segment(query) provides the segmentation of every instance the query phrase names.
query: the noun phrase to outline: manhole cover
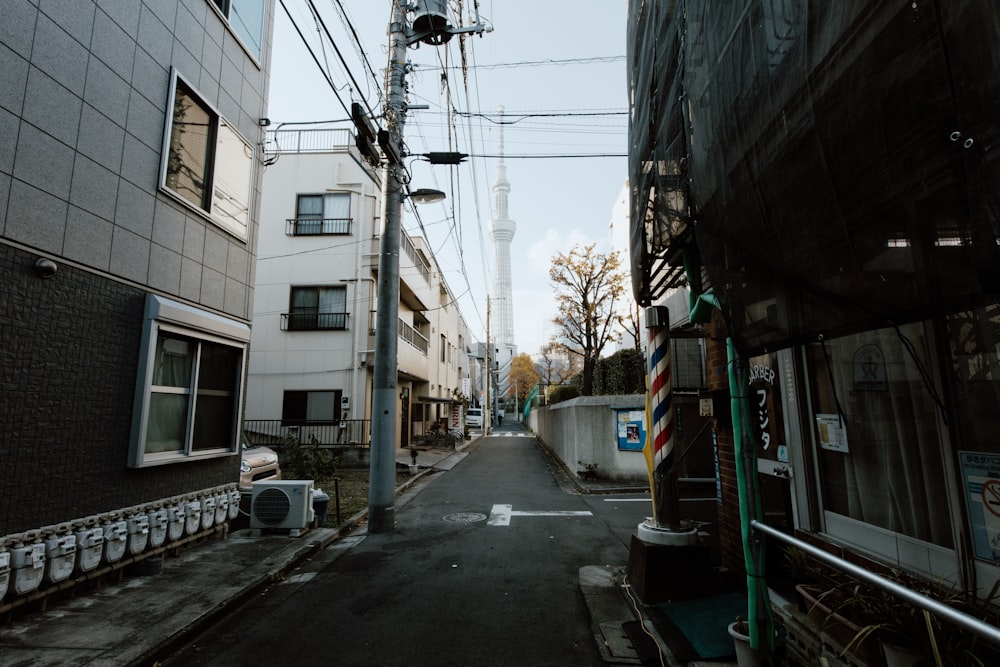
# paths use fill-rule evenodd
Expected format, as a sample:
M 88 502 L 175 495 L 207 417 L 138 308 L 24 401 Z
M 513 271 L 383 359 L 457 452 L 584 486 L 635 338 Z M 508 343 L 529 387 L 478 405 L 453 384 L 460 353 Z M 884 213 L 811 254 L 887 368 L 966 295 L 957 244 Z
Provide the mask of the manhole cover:
M 443 518 L 445 521 L 461 523 L 473 523 L 486 520 L 487 516 L 484 514 L 476 512 L 459 512 L 444 516 Z

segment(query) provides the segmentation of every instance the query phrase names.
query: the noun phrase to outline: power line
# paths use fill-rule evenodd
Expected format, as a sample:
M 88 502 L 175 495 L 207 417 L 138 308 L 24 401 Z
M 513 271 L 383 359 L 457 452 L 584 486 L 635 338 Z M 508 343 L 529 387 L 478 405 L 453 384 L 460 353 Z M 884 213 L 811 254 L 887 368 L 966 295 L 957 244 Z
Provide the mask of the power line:
M 329 75 L 323 67 L 312 48 L 307 41 L 288 8 L 283 0 L 278 0 L 281 5 L 293 27 L 326 81 L 334 95 L 343 108 L 346 114 L 350 117 L 350 110 L 341 98 L 336 87 Z
M 477 69 L 486 70 L 525 67 L 558 66 L 581 64 L 606 63 L 621 61 L 625 59 L 624 55 L 611 56 L 565 59 L 553 59 L 534 61 L 523 61 L 507 63 L 499 63 L 484 65 L 475 65 L 465 66 L 470 70 Z M 432 66 L 428 66 L 416 65 L 416 67 L 423 69 L 442 69 Z M 453 66 L 449 69 L 461 69 Z

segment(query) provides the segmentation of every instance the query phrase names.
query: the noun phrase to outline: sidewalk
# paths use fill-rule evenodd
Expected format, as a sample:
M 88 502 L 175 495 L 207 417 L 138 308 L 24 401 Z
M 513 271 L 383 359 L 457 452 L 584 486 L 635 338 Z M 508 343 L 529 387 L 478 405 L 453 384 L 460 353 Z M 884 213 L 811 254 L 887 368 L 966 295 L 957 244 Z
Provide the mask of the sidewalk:
M 299 538 L 277 535 L 252 536 L 251 531 L 217 529 L 216 536 L 181 551 L 176 557 L 165 558 L 161 572 L 151 576 L 127 575 L 70 599 L 51 599 L 47 610 L 20 614 L 0 626 L 0 661 L 5 665 L 57 666 L 70 664 L 108 667 L 153 665 L 156 660 L 189 643 L 195 635 L 221 619 L 272 584 L 283 579 L 312 556 L 362 523 L 368 514 L 363 510 L 339 527 L 312 529 Z M 580 585 L 590 613 L 592 626 L 612 639 L 601 650 L 610 664 L 639 664 L 626 639 L 614 640 L 624 624 L 638 619 L 615 575 L 602 566 L 588 566 L 580 570 Z M 481 441 L 481 437 L 461 445 L 456 449 L 421 449 L 417 455 L 418 473 L 396 490 L 404 495 L 418 480 L 434 471 L 448 470 L 468 454 L 466 450 Z M 401 450 L 397 462 L 407 467 L 413 462 L 409 451 Z M 679 665 L 666 651 L 662 664 Z M 648 620 L 643 625 L 654 628 Z

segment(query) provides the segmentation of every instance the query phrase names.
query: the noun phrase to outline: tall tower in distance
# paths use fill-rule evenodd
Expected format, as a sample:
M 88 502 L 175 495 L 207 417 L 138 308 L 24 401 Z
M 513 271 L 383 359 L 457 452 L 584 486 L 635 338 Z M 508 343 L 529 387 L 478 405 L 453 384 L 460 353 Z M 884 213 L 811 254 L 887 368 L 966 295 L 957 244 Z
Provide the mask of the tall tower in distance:
M 516 352 L 514 337 L 510 246 L 516 230 L 516 224 L 509 216 L 508 206 L 510 187 L 504 162 L 503 123 L 504 107 L 498 107 L 500 132 L 499 139 L 499 162 L 497 168 L 497 176 L 493 186 L 495 216 L 492 222 L 491 233 L 494 248 L 495 268 L 493 289 L 494 335 L 493 347 L 496 351 L 497 371 L 498 397 L 503 397 L 509 385 L 510 367 L 512 359 Z
M 503 117 L 504 107 L 498 108 L 500 128 L 499 143 L 499 162 L 497 168 L 497 176 L 493 186 L 495 217 L 492 222 L 491 237 L 494 245 L 495 265 L 493 292 L 494 296 L 493 300 L 496 313 L 495 340 L 499 343 L 514 344 L 513 325 L 511 267 L 510 246 L 516 230 L 516 223 L 508 217 L 509 213 L 508 206 L 510 187 L 504 162 Z

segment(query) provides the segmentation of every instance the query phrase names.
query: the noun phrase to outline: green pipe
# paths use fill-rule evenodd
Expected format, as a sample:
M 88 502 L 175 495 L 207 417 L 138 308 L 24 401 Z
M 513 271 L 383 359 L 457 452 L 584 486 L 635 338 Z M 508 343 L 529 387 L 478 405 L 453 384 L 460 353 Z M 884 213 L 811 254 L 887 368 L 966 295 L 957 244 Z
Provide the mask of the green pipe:
M 695 297 L 694 292 L 691 292 L 690 303 L 690 321 L 693 323 L 704 323 L 710 320 L 713 309 L 721 309 L 721 305 L 716 295 L 710 290 Z
M 749 412 L 745 375 L 740 374 L 739 363 L 732 337 L 727 337 L 727 355 L 731 401 L 731 410 L 736 466 L 737 485 L 744 563 L 747 574 L 748 608 L 747 618 L 751 648 L 757 650 L 761 648 L 761 634 L 766 637 L 769 651 L 774 650 L 774 634 L 773 617 L 764 576 L 764 552 L 758 549 L 756 555 L 752 546 L 750 520 L 763 516 L 756 472 L 756 452 L 750 439 L 745 417 Z

